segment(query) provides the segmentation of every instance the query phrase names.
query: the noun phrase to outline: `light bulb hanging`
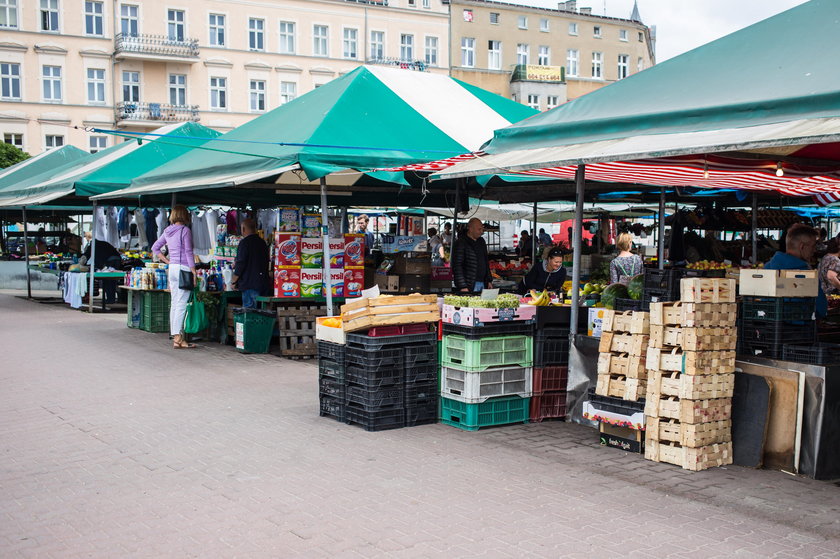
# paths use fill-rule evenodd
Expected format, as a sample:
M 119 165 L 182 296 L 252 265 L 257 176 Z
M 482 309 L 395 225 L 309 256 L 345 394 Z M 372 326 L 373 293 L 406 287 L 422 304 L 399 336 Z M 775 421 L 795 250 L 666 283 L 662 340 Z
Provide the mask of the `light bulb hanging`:
M 704 179 L 708 179 L 709 178 L 709 174 L 707 162 L 704 158 L 704 164 L 703 177 Z
M 784 175 L 784 170 L 782 167 L 782 163 L 780 160 L 777 164 L 776 169 L 776 173 L 775 173 L 777 177 L 783 177 Z

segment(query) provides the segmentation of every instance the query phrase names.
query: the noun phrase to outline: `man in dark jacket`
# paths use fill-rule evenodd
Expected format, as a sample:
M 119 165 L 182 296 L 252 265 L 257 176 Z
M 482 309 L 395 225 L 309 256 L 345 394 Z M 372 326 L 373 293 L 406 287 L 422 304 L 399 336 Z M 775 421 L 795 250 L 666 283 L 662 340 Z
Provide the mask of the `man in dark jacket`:
M 482 236 L 484 231 L 483 223 L 477 218 L 473 218 L 468 221 L 466 232 L 458 237 L 453 246 L 451 256 L 451 264 L 455 289 L 464 292 L 479 292 L 485 288 L 492 288 L 492 277 L 490 272 L 488 255 L 485 241 Z
M 245 219 L 240 226 L 244 237 L 238 245 L 232 281 L 232 285 L 238 290 L 242 292 L 243 307 L 250 308 L 256 308 L 256 298 L 267 291 L 269 284 L 269 251 L 266 242 L 256 234 L 256 225 L 253 219 Z

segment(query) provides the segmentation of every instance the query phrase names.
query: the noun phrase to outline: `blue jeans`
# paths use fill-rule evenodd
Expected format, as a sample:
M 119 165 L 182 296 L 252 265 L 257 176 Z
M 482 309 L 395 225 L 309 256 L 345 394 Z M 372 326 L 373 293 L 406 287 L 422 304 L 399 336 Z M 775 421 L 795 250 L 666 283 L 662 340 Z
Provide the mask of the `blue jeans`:
M 242 300 L 244 308 L 257 308 L 257 303 L 256 299 L 260 294 L 259 290 L 254 289 L 242 290 Z
M 482 282 L 476 281 L 473 290 L 473 292 L 481 292 L 484 288 L 484 282 Z

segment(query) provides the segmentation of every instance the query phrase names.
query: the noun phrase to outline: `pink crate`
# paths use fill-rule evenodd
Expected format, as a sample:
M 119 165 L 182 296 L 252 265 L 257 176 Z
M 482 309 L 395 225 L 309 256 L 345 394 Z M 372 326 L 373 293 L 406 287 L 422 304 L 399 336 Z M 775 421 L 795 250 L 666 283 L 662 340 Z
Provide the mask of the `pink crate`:
M 445 281 L 453 279 L 452 269 L 447 266 L 433 266 L 431 270 L 431 281 Z
M 533 370 L 533 379 L 532 388 L 534 396 L 536 396 L 547 392 L 566 391 L 567 387 L 568 371 L 568 366 L 550 366 L 546 367 L 535 367 Z
M 563 418 L 567 416 L 566 405 L 567 392 L 563 391 L 559 392 L 545 393 L 538 396 L 532 396 L 530 404 L 530 422 L 540 422 L 544 419 L 552 419 Z
M 537 306 L 527 305 L 520 306 L 518 309 L 501 309 L 458 307 L 444 304 L 442 319 L 443 323 L 455 324 L 462 326 L 481 326 L 488 323 L 511 321 L 534 321 L 536 314 Z

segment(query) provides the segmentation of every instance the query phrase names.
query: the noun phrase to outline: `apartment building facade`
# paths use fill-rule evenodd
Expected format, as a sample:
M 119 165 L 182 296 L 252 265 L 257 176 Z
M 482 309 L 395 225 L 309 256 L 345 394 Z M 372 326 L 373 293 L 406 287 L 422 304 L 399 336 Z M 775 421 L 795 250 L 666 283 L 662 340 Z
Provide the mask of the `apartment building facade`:
M 69 143 L 94 152 L 120 141 L 111 134 L 86 132 L 83 127 L 107 130 L 147 131 L 168 123 L 192 120 L 224 132 L 366 63 L 402 64 L 432 72 L 448 73 L 448 5 L 440 0 L 177 0 L 125 0 L 99 1 L 69 0 L 0 0 L 0 139 L 33 154 Z
M 546 110 L 647 68 L 655 63 L 653 38 L 650 29 L 639 21 L 638 10 L 634 9 L 631 20 L 593 15 L 591 8 L 578 7 L 576 1 L 560 2 L 557 9 L 543 9 L 486 0 L 451 0 L 451 73 L 454 77 L 516 100 L 540 110 Z

